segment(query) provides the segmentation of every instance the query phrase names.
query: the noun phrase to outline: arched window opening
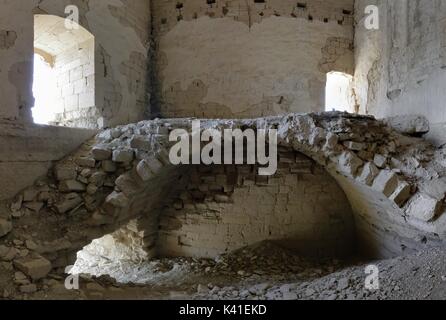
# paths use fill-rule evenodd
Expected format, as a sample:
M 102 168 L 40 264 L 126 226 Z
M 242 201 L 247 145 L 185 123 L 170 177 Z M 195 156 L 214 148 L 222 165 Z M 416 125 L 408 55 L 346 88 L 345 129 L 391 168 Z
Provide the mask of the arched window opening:
M 338 111 L 354 113 L 354 105 L 352 102 L 352 85 L 353 77 L 345 73 L 339 72 L 331 72 L 327 74 L 326 93 L 326 100 L 325 104 L 327 112 L 332 111 Z
M 74 28 L 66 25 L 64 18 L 51 15 L 34 15 L 34 48 L 35 56 L 34 60 L 33 91 L 35 99 L 35 104 L 33 110 L 34 123 L 75 127 L 89 127 L 91 122 L 96 120 L 88 119 L 89 115 L 94 115 L 95 103 L 95 71 L 94 54 L 95 50 L 94 37 L 91 33 L 81 26 Z
M 56 75 L 53 67 L 49 61 L 42 55 L 35 53 L 34 58 L 33 92 L 35 100 L 35 104 L 32 110 L 34 121 L 35 123 L 49 125 L 54 123 L 56 119 L 56 114 L 63 113 L 63 106 L 57 103 L 56 99 L 57 95 L 54 89 L 57 85 Z

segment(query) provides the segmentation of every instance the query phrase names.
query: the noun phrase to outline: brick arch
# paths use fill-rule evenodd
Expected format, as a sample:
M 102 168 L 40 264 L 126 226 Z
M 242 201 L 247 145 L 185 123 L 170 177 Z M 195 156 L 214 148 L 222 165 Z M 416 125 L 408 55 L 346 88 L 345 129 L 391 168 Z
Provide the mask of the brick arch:
M 354 217 L 347 198 L 337 182 L 319 165 L 309 158 L 287 147 L 281 147 L 278 154 L 278 171 L 272 176 L 262 176 L 258 174 L 259 165 L 198 165 L 192 166 L 180 185 L 177 192 L 173 193 L 160 214 L 158 236 L 156 244 L 157 254 L 163 257 L 182 256 L 202 258 L 210 258 L 264 241 L 274 241 L 280 245 L 303 255 L 315 258 L 346 257 L 354 254 Z
M 160 210 L 175 181 L 187 172 L 187 166 L 172 166 L 168 158 L 169 143 L 168 138 L 169 132 L 176 128 L 190 128 L 191 119 L 146 121 L 102 131 L 94 141 L 89 141 L 75 153 L 56 164 L 48 183 L 41 182 L 20 195 L 13 203 L 14 211 L 32 207 L 36 200 L 46 198 L 45 205 L 48 215 L 44 215 L 35 220 L 35 224 L 27 224 L 26 232 L 37 234 L 35 252 L 48 258 L 55 267 L 64 267 L 73 263 L 79 250 L 93 240 L 117 230 L 132 220 L 149 215 L 152 225 L 157 226 Z M 413 168 L 397 163 L 401 157 L 411 160 L 416 160 L 411 148 L 416 144 L 417 149 L 426 151 L 426 178 L 435 166 L 435 149 L 429 144 L 421 140 L 402 136 L 374 118 L 338 113 L 298 114 L 256 120 L 203 120 L 204 128 L 278 128 L 279 146 L 288 147 L 314 160 L 337 180 L 351 203 L 354 214 L 366 227 L 364 234 L 379 228 L 379 235 L 387 236 L 384 253 L 394 254 L 403 247 L 415 247 L 419 244 L 416 239 L 422 237 L 424 242 L 431 240 L 440 240 L 445 234 L 443 207 L 444 190 L 435 196 L 427 192 L 430 185 Z M 13 220 L 12 237 L 21 231 L 26 217 Z M 1 241 L 8 241 L 10 236 L 7 231 Z M 45 230 L 56 230 L 50 235 Z M 157 233 L 148 235 L 156 239 Z

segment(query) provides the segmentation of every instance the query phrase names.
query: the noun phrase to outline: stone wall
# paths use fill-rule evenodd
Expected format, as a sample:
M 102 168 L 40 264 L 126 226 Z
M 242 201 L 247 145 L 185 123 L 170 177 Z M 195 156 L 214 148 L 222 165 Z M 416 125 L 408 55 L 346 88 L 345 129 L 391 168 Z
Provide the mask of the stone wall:
M 15 271 L 23 272 L 27 284 L 32 283 L 42 290 L 41 280 L 52 271 L 62 273 L 75 262 L 77 253 L 92 241 L 113 233 L 113 239 L 105 238 L 109 245 L 116 240 L 122 245 L 127 244 L 138 257 L 142 254 L 134 245 L 145 251 L 147 258 L 156 255 L 164 235 L 177 229 L 180 233 L 191 231 L 191 235 L 206 234 L 203 230 L 217 230 L 214 211 L 221 205 L 222 221 L 229 217 L 228 230 L 239 220 L 246 228 L 246 241 L 257 232 L 249 226 L 246 216 L 254 211 L 245 209 L 247 204 L 256 204 L 256 214 L 271 228 L 272 236 L 284 237 L 275 227 L 287 224 L 291 215 L 285 210 L 289 207 L 302 215 L 291 216 L 291 224 L 281 230 L 291 232 L 284 236 L 296 240 L 292 245 L 301 245 L 307 234 L 297 224 L 300 220 L 314 227 L 309 233 L 311 240 L 316 240 L 316 248 L 320 254 L 329 249 L 337 249 L 334 241 L 345 242 L 342 223 L 349 224 L 348 213 L 343 206 L 331 211 L 319 207 L 333 199 L 335 194 L 342 196 L 337 184 L 328 178 L 318 166 L 314 166 L 313 175 L 304 176 L 297 182 L 298 174 L 291 171 L 308 170 L 307 164 L 312 162 L 293 153 L 304 154 L 326 170 L 339 184 L 349 201 L 358 230 L 359 244 L 373 251 L 374 257 L 399 255 L 428 246 L 443 244 L 446 238 L 446 148 L 440 149 L 422 139 L 404 136 L 392 129 L 385 123 L 370 117 L 338 113 L 294 114 L 266 119 L 202 121 L 202 129 L 210 128 L 215 130 L 250 128 L 278 129 L 278 145 L 294 152 L 282 150 L 281 168 L 287 171 L 283 178 L 273 177 L 265 184 L 265 177 L 257 177 L 240 167 L 243 186 L 238 180 L 231 195 L 230 169 L 212 168 L 218 174 L 210 176 L 200 168 L 199 181 L 190 180 L 193 188 L 186 188 L 173 207 L 181 224 L 171 221 L 160 226 L 163 208 L 168 208 L 166 218 L 172 215 L 169 195 L 181 186 L 190 166 L 175 166 L 169 161 L 168 152 L 173 144 L 167 141 L 170 132 L 175 129 L 191 130 L 191 119 L 179 119 L 144 121 L 103 131 L 90 141 L 51 168 L 47 176 L 37 181 L 8 201 L 0 202 L 0 257 L 1 285 L 14 291 L 19 291 L 24 282 L 14 282 Z M 270 220 L 266 217 L 268 210 L 262 198 L 281 197 L 281 190 L 288 192 L 287 207 L 280 213 L 286 222 Z M 211 215 L 211 223 L 204 224 L 188 211 L 192 202 L 196 211 Z M 308 191 L 300 211 L 294 197 L 303 192 Z M 199 199 L 210 198 L 205 208 L 200 201 L 188 202 L 188 193 Z M 228 239 L 233 236 L 242 241 L 241 230 L 235 227 L 235 233 L 228 233 Z M 129 253 L 125 248 L 121 248 L 117 255 Z M 314 244 L 306 240 L 306 245 L 314 250 Z M 234 217 L 241 206 L 243 215 Z M 314 211 L 304 209 L 306 205 L 314 206 Z M 202 248 L 204 242 L 198 239 L 197 246 Z M 284 201 L 276 201 L 275 205 L 285 205 Z M 128 239 L 129 229 L 135 239 Z M 196 190 L 201 185 L 209 189 Z M 313 188 L 320 192 L 314 197 Z M 321 239 L 327 240 L 319 247 Z M 206 177 L 206 184 L 199 183 Z M 293 193 L 286 186 L 298 191 Z M 207 241 L 218 239 L 211 236 Z M 225 177 L 227 183 L 221 186 Z
M 2 1 L 0 4 L 1 8 L 0 13 L 0 58 L 0 94 L 2 98 L 0 102 L 0 119 L 16 119 L 20 118 L 24 119 L 31 120 L 31 112 L 30 108 L 33 106 L 32 89 L 32 65 L 33 43 L 33 19 L 30 5 L 32 1 L 26 3 L 22 1 Z M 15 13 L 13 16 L 11 12 Z
M 144 119 L 150 111 L 148 106 L 147 71 L 149 61 L 148 57 L 151 14 L 149 2 L 144 0 L 122 1 L 118 0 L 96 1 L 72 0 L 74 1 L 46 0 L 12 1 L 0 0 L 0 97 L 0 137 L 2 150 L 9 150 L 0 161 L 0 179 L 7 182 L 0 192 L 2 198 L 11 196 L 46 172 L 52 161 L 58 161 L 93 135 L 95 131 L 67 130 L 32 125 L 31 109 L 34 104 L 32 90 L 34 48 L 33 43 L 34 15 L 53 15 L 65 18 L 65 6 L 74 4 L 79 8 L 80 24 L 95 37 L 94 73 L 95 103 L 92 103 L 90 95 L 62 95 L 69 101 L 70 111 L 64 114 L 60 124 L 91 129 L 133 122 Z M 81 106 L 96 106 L 93 108 L 84 108 L 73 110 L 78 99 Z M 92 88 L 91 77 L 87 76 L 87 92 Z M 69 118 L 78 120 L 69 122 L 63 121 Z M 90 74 L 92 70 L 88 69 L 85 75 Z
M 353 215 L 347 199 L 335 180 L 312 160 L 285 148 L 280 154 L 280 168 L 277 174 L 268 178 L 256 175 L 257 169 L 253 166 L 197 166 L 193 168 L 187 183 L 179 198 L 173 199 L 168 209 L 161 213 L 160 230 L 158 241 L 158 254 L 162 256 L 177 256 L 212 257 L 266 240 L 274 240 L 286 247 L 308 256 L 319 257 L 340 257 L 350 255 L 354 250 L 354 228 Z
M 58 125 L 74 127 L 93 127 L 97 125 L 95 122 L 96 107 L 95 100 L 95 90 L 94 39 L 90 39 L 63 52 L 55 57 L 54 71 L 57 76 L 57 98 L 56 102 L 59 106 L 63 106 L 64 113 L 56 114 L 55 124 Z
M 151 13 L 149 1 L 141 0 L 73 1 L 47 0 L 41 1 L 34 0 L 30 1 L 0 1 L 0 32 L 1 36 L 0 47 L 0 93 L 4 98 L 0 103 L 0 119 L 32 121 L 31 110 L 33 103 L 32 91 L 33 39 L 33 14 L 46 15 L 44 14 L 66 17 L 65 11 L 66 5 L 75 5 L 79 8 L 80 25 L 89 31 L 95 37 L 96 111 L 91 115 L 92 121 L 86 125 L 94 128 L 134 122 L 143 119 L 151 110 L 147 110 L 149 91 L 147 87 L 147 70 L 149 62 L 150 30 Z
M 242 0 L 224 1 L 203 1 L 199 0 L 179 1 L 153 1 L 154 27 L 158 52 L 156 62 L 157 76 L 151 105 L 160 111 L 161 115 L 170 117 L 193 116 L 211 118 L 239 118 L 281 114 L 291 112 L 324 111 L 326 73 L 330 71 L 353 73 L 353 0 L 325 1 L 310 0 L 299 3 L 289 0 L 246 1 Z
M 0 190 L 0 201 L 8 199 L 12 197 L 20 191 L 30 185 L 37 179 L 46 175 L 54 162 L 62 159 L 68 154 L 74 151 L 86 140 L 92 137 L 97 131 L 91 130 L 56 127 L 47 127 L 35 125 L 11 122 L 0 122 L 0 178 L 2 182 Z
M 444 110 L 445 91 L 443 85 L 446 76 L 445 67 L 446 62 L 445 57 L 446 40 L 445 36 L 446 18 L 446 2 L 441 0 L 398 1 L 380 0 L 370 1 L 358 0 L 356 4 L 356 16 L 357 24 L 355 40 L 356 71 L 355 75 L 356 93 L 362 112 L 384 117 L 406 114 L 421 114 L 427 117 L 431 123 L 431 137 L 433 141 L 439 144 L 445 143 L 445 130 L 446 114 Z M 380 15 L 380 25 L 379 30 L 366 30 L 364 26 L 364 7 L 371 4 L 378 4 Z

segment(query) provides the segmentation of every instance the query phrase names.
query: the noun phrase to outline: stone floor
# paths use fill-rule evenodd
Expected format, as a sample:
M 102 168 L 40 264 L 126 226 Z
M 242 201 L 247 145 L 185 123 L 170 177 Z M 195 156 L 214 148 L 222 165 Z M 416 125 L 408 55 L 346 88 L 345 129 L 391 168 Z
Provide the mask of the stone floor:
M 120 257 L 112 258 L 93 252 L 78 256 L 74 272 L 92 275 L 82 277 L 80 290 L 66 291 L 64 269 L 76 261 L 76 253 L 92 241 L 117 230 L 146 211 L 156 218 L 166 195 L 159 189 L 169 189 L 179 173 L 165 158 L 168 149 L 162 143 L 171 129 L 189 127 L 188 120 L 146 121 L 100 132 L 95 141 L 88 142 L 75 153 L 57 164 L 42 181 L 37 182 L 6 203 L 0 204 L 0 297 L 7 299 L 178 299 L 383 299 L 387 298 L 412 299 L 443 297 L 445 272 L 443 251 L 431 249 L 431 245 L 444 241 L 445 233 L 446 148 L 437 148 L 422 139 L 401 135 L 374 118 L 336 113 L 297 115 L 269 119 L 268 125 L 284 128 L 279 133 L 280 141 L 313 159 L 342 181 L 345 189 L 361 195 L 361 207 L 378 207 L 363 216 L 377 218 L 366 221 L 384 236 L 390 234 L 393 238 L 388 244 L 422 252 L 418 254 L 375 263 L 380 271 L 380 290 L 365 290 L 367 262 L 313 261 L 297 256 L 268 242 L 231 253 L 213 260 L 180 258 L 142 261 Z M 247 125 L 257 127 L 259 119 L 236 123 L 231 121 L 206 121 L 206 127 L 231 128 Z M 406 242 L 393 235 L 410 238 L 416 245 L 407 248 Z M 150 137 L 151 152 L 142 152 L 146 146 L 140 144 Z M 160 228 L 155 218 L 149 234 L 156 234 Z M 155 248 L 157 238 L 152 236 L 148 248 Z M 138 167 L 148 169 L 137 179 Z M 383 220 L 380 212 L 388 213 Z M 147 175 L 148 181 L 140 182 Z
M 125 263 L 117 264 L 104 258 L 97 257 L 96 261 L 78 261 L 77 266 L 99 277 L 81 276 L 80 281 L 81 288 L 77 291 L 69 291 L 65 289 L 63 277 L 52 276 L 46 279 L 42 290 L 17 297 L 8 296 L 4 298 L 45 299 L 157 299 L 216 300 L 329 300 L 446 299 L 446 252 L 435 248 L 414 254 L 394 259 L 363 263 L 344 262 L 331 260 L 317 262 L 301 258 L 269 242 L 265 242 L 252 247 L 245 248 L 231 254 L 222 256 L 214 260 L 182 258 L 154 260 L 142 263 Z M 379 269 L 379 290 L 366 290 L 366 267 L 372 264 Z M 101 275 L 100 273 L 107 273 L 116 279 Z

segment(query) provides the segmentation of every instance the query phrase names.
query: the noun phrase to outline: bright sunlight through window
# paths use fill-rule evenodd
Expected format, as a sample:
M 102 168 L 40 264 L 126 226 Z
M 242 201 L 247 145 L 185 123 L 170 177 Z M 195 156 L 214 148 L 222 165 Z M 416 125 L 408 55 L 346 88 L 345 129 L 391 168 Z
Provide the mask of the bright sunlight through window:
M 350 101 L 350 93 L 352 81 L 353 77 L 345 73 L 337 72 L 331 72 L 327 74 L 326 95 L 326 111 L 340 111 L 353 112 Z
M 34 122 L 38 124 L 49 124 L 55 120 L 55 114 L 63 112 L 63 108 L 58 107 L 56 100 L 56 88 L 57 90 L 56 76 L 53 68 L 46 62 L 42 56 L 35 54 L 34 57 L 34 68 L 33 91 L 35 102 L 34 108 L 32 109 Z

